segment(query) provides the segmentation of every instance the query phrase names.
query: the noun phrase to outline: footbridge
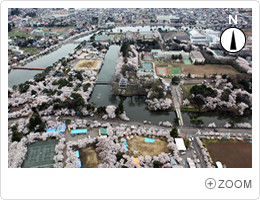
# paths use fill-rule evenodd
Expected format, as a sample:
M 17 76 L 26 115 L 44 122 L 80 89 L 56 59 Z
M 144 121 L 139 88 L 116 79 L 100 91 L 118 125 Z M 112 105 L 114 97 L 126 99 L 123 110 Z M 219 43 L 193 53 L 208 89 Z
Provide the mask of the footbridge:
M 178 90 L 180 86 L 179 83 L 178 85 L 174 85 L 170 86 L 172 87 L 172 96 L 173 102 L 175 109 L 175 111 L 179 120 L 178 121 L 180 126 L 181 126 L 185 125 L 183 123 L 183 121 L 180 108 L 181 100 L 180 92 Z
M 24 67 L 16 66 L 11 67 L 14 69 L 20 69 L 33 70 L 44 70 L 47 68 L 33 67 Z
M 178 108 L 175 109 L 177 115 L 178 121 L 180 126 L 183 126 L 183 121 L 180 109 Z

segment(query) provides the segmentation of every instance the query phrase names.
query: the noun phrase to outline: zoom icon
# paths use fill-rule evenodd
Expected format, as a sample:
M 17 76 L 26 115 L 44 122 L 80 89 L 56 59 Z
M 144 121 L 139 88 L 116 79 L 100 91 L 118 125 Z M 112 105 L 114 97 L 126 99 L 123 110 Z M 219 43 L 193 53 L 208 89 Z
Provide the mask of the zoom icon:
M 211 178 L 209 178 L 205 181 L 205 185 L 208 189 L 212 189 L 215 188 L 216 184 L 216 183 L 215 179 Z

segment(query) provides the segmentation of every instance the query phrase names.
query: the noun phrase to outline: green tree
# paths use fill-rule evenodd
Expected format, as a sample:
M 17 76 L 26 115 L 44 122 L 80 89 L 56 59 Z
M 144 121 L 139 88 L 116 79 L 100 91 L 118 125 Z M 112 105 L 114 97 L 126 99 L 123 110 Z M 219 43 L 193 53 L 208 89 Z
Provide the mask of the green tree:
M 73 79 L 71 75 L 70 75 L 68 79 L 68 81 L 71 81 L 69 82 L 73 81 Z
M 184 144 L 185 144 L 186 149 L 190 144 L 190 140 L 188 139 L 187 139 Z
M 34 130 L 35 127 L 34 118 L 31 117 L 29 121 L 29 128 L 30 130 Z
M 122 153 L 120 152 L 119 152 L 116 154 L 117 160 L 119 163 L 120 159 L 124 158 L 123 157 Z
M 155 161 L 153 162 L 154 168 L 161 168 L 163 165 L 164 164 L 159 161 Z
M 43 121 L 39 126 L 39 131 L 42 131 L 40 132 L 44 131 L 45 127 L 45 123 Z
M 8 23 L 8 31 L 9 33 L 12 29 L 11 26 L 12 25 Z
M 175 75 L 172 79 L 172 84 L 178 84 L 180 82 L 180 78 L 176 76 Z
M 14 130 L 12 134 L 12 141 L 14 142 L 15 141 L 20 142 L 21 138 L 22 140 L 23 134 L 22 133 L 17 131 L 18 130 Z
M 15 91 L 17 90 L 17 85 L 13 85 L 12 89 Z
M 71 123 L 71 119 L 66 119 L 65 122 L 66 125 L 69 125 Z
M 34 123 L 36 125 L 34 126 L 39 125 L 43 122 L 42 121 L 39 115 L 36 115 L 34 119 Z
M 179 118 L 175 117 L 177 118 L 174 118 L 174 123 L 176 126 L 179 125 Z
M 189 72 L 188 74 L 188 78 L 191 78 L 191 74 Z
M 34 90 L 32 90 L 31 93 L 31 95 L 34 95 L 38 93 Z
M 172 128 L 172 130 L 170 132 L 171 137 L 175 138 L 178 137 L 178 131 L 176 127 Z

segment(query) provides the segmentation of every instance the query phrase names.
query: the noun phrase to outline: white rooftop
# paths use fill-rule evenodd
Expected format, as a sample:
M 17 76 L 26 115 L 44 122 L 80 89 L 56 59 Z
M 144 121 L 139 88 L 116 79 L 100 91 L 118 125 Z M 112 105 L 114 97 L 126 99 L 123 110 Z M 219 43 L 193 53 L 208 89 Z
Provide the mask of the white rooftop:
M 181 150 L 186 151 L 186 148 L 184 144 L 183 138 L 175 138 L 175 142 L 177 146 L 179 151 Z

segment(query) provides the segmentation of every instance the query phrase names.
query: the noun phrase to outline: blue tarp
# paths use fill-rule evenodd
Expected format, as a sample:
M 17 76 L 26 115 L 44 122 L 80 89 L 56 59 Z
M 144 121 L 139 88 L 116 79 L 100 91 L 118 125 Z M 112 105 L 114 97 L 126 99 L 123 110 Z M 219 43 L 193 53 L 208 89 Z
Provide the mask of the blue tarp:
M 64 134 L 64 133 L 66 129 L 65 121 L 62 125 L 57 127 L 57 131 L 63 134 Z
M 77 168 L 80 168 L 81 166 L 81 161 L 78 161 L 76 164 Z
M 74 129 L 76 130 L 71 130 L 71 134 L 76 134 L 83 133 L 87 133 L 87 129 Z
M 77 151 L 79 150 L 75 151 L 76 156 L 79 157 L 79 151 Z
M 145 137 L 145 142 L 148 142 L 153 143 L 155 140 L 156 139 L 146 138 Z
M 185 165 L 185 161 L 184 160 L 183 165 Z
M 252 143 L 252 141 L 248 141 L 251 143 Z
M 127 147 L 125 151 L 128 151 L 128 149 Z
M 46 133 L 47 135 L 52 134 L 55 132 L 55 128 L 50 129 L 50 128 L 46 130 Z

